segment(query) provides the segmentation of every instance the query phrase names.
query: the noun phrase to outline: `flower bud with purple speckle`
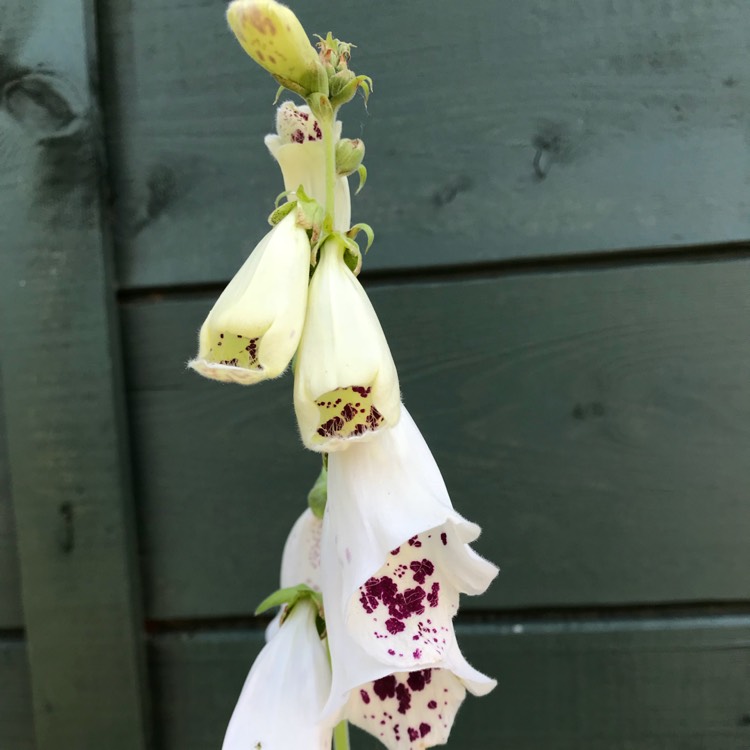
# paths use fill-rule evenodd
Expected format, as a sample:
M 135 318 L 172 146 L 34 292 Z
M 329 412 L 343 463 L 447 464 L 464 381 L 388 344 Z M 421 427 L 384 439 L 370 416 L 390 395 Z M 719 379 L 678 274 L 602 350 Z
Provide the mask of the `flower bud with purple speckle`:
M 328 75 L 319 55 L 297 17 L 289 8 L 273 0 L 235 0 L 228 6 L 226 14 L 228 23 L 244 50 L 276 79 L 279 84 L 303 96 L 318 92 L 328 94 Z

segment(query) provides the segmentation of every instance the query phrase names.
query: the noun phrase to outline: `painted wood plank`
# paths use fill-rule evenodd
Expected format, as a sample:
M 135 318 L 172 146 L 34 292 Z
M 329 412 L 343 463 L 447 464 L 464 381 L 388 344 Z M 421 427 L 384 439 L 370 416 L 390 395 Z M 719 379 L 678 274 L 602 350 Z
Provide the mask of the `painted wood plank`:
M 93 7 L 83 0 L 39 0 L 34 23 L 28 20 L 35 4 L 27 4 L 21 47 L 2 49 L 3 94 L 0 115 L 0 346 L 8 455 L 17 532 L 26 633 L 28 642 L 37 749 L 140 750 L 146 747 L 144 656 L 127 472 L 119 377 L 109 253 L 100 209 L 100 134 L 89 69 L 95 65 Z
M 746 750 L 750 741 L 750 620 L 707 620 L 624 622 L 582 625 L 566 623 L 466 626 L 458 632 L 463 651 L 474 665 L 499 679 L 497 690 L 482 699 L 468 697 L 459 713 L 449 745 L 455 748 L 512 748 L 516 750 L 537 750 L 546 746 L 558 750 Z M 259 632 L 221 631 L 213 633 L 169 635 L 156 638 L 151 648 L 156 694 L 156 709 L 162 750 L 207 750 L 218 747 L 248 669 L 261 645 Z M 375 750 L 383 745 L 356 731 L 353 747 Z
M 2 392 L 1 371 L 0 374 L 0 629 L 20 628 L 23 624 L 23 616 L 21 606 L 19 572 L 18 568 L 14 517 L 10 491 L 10 482 L 4 421 L 4 410 Z
M 502 572 L 488 594 L 465 604 L 485 609 L 750 599 L 750 513 L 747 496 L 750 443 L 750 262 L 745 260 L 523 275 L 369 287 L 399 368 L 404 398 L 437 457 L 458 510 L 485 528 L 476 548 L 499 564 Z M 123 308 L 138 490 L 147 570 L 147 611 L 152 619 L 245 614 L 274 587 L 282 544 L 317 472 L 316 457 L 303 451 L 296 435 L 289 378 L 246 388 L 209 382 L 185 370 L 200 325 L 215 295 L 134 301 Z
M 0 746 L 5 750 L 36 750 L 34 738 L 32 700 L 27 655 L 24 641 L 20 638 L 13 638 L 0 635 Z
M 359 103 L 346 109 L 345 134 L 366 140 L 370 173 L 367 187 L 354 204 L 354 221 L 370 221 L 378 235 L 369 268 L 425 267 L 648 247 L 728 242 L 750 238 L 750 154 L 746 140 L 746 113 L 750 107 L 746 38 L 750 7 L 745 0 L 675 0 L 614 3 L 609 0 L 502 0 L 470 4 L 413 0 L 373 14 L 370 0 L 309 0 L 294 6 L 311 33 L 330 30 L 357 43 L 353 66 L 374 76 L 376 89 L 367 113 Z M 106 100 L 116 188 L 120 283 L 127 288 L 227 280 L 263 232 L 272 201 L 284 186 L 261 140 L 272 124 L 273 85 L 240 49 L 226 29 L 222 4 L 196 0 L 118 0 L 102 4 Z

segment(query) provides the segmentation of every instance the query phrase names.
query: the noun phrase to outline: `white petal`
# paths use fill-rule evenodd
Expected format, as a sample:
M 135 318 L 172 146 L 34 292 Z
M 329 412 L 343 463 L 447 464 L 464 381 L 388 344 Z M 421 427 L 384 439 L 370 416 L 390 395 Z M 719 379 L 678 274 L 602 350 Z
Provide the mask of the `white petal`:
M 282 588 L 292 587 L 301 584 L 306 584 L 316 591 L 320 591 L 320 550 L 322 527 L 322 521 L 308 508 L 302 514 L 295 523 L 285 543 L 282 559 L 280 582 Z
M 280 588 L 287 588 L 305 584 L 316 591 L 320 592 L 320 548 L 322 528 L 322 522 L 308 507 L 296 521 L 286 540 L 282 556 L 280 580 Z M 278 633 L 284 608 L 281 608 L 266 628 L 265 637 L 267 643 Z
M 396 425 L 400 412 L 400 398 L 397 372 L 386 340 L 376 314 L 364 290 L 343 261 L 343 252 L 337 239 L 326 241 L 320 252 L 320 260 L 310 283 L 307 314 L 296 366 L 294 392 L 295 409 L 303 442 L 312 450 L 333 451 L 345 448 L 356 438 L 368 438 L 382 427 Z
M 330 672 L 324 644 L 319 638 L 315 624 L 316 610 L 310 601 L 299 602 L 275 637 L 263 648 L 248 675 L 226 732 L 222 750 L 252 750 L 258 746 L 266 750 L 330 750 L 333 725 L 321 722 L 321 710 L 330 685 Z
M 309 273 L 310 246 L 306 232 L 297 225 L 293 211 L 264 237 L 222 293 L 209 314 L 200 331 L 198 357 L 188 365 L 204 376 L 223 381 L 249 384 L 281 375 L 293 357 L 300 340 L 304 321 Z
M 441 669 L 427 669 L 410 672 L 401 672 L 386 676 L 375 682 L 366 684 L 352 691 L 345 712 L 345 717 L 354 724 L 378 738 L 390 750 L 416 750 L 446 743 L 456 714 L 465 697 L 466 691 L 464 685 L 452 672 Z
M 445 526 L 436 532 L 438 537 L 445 532 L 447 545 L 440 544 L 438 552 L 446 558 L 445 564 L 450 567 L 453 586 L 463 593 L 479 594 L 484 592 L 498 572 L 496 566 L 478 556 L 467 545 L 479 536 L 480 528 L 455 511 L 438 467 L 425 441 L 406 408 L 402 406 L 400 421 L 393 429 L 380 431 L 369 443 L 353 443 L 348 450 L 330 455 L 328 467 L 328 501 L 326 522 L 334 538 L 338 558 L 344 566 L 345 595 L 350 596 L 385 563 L 391 551 L 415 536 Z

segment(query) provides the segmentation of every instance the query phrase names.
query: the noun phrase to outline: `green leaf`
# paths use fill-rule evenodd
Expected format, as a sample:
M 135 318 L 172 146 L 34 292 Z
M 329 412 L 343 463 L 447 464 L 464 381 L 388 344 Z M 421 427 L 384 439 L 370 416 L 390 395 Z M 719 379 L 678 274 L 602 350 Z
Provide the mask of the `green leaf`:
M 313 600 L 319 610 L 322 608 L 322 599 L 320 594 L 303 583 L 293 587 L 279 589 L 262 601 L 255 610 L 255 615 L 261 614 L 272 608 L 287 604 L 290 610 L 300 599 L 307 598 Z

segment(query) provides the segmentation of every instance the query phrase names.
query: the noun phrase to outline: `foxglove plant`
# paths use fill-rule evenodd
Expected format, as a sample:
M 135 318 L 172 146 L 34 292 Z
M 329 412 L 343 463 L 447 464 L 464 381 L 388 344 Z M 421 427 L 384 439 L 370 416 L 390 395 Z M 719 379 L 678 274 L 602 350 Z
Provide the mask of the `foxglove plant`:
M 308 507 L 293 526 L 282 556 L 281 587 L 258 608 L 282 607 L 265 632 L 267 642 L 250 671 L 227 730 L 223 750 L 310 750 L 349 749 L 348 721 L 374 735 L 390 750 L 427 748 L 447 742 L 456 713 L 468 692 L 484 696 L 496 682 L 473 668 L 460 652 L 453 625 L 461 594 L 483 594 L 498 571 L 470 548 L 481 530 L 455 511 L 432 453 L 401 401 L 397 371 L 377 315 L 358 279 L 363 257 L 356 238 L 362 231 L 371 245 L 374 234 L 368 224 L 352 224 L 348 176 L 358 172 L 361 190 L 366 178 L 363 141 L 344 138 L 338 110 L 361 90 L 367 100 L 373 82 L 349 69 L 351 46 L 328 35 L 313 46 L 293 12 L 274 0 L 233 0 L 226 11 L 229 24 L 243 48 L 286 89 L 302 97 L 305 103 L 283 102 L 276 112 L 276 133 L 266 136 L 265 144 L 281 169 L 284 188 L 269 219 L 272 226 L 219 298 L 200 330 L 198 356 L 188 364 L 205 377 L 249 385 L 279 375 L 293 362 L 295 411 L 304 447 L 323 454 L 323 469 L 308 497 Z

